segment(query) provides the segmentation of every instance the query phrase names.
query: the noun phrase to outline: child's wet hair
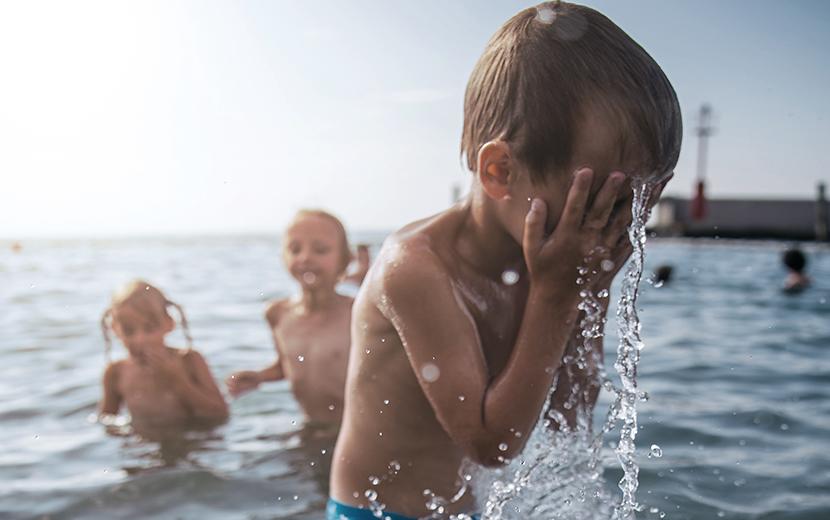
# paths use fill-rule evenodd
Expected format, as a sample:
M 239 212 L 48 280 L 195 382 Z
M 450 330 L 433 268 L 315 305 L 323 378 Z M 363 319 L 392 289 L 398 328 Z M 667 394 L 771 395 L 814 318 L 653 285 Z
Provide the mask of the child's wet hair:
M 171 306 L 178 312 L 182 328 L 188 348 L 192 348 L 192 337 L 190 333 L 187 319 L 181 306 L 167 298 L 159 289 L 143 280 L 137 279 L 130 282 L 113 294 L 111 304 L 104 312 L 101 319 L 101 327 L 105 342 L 105 354 L 108 361 L 110 360 L 112 340 L 110 332 L 117 309 L 123 306 L 129 306 L 153 324 L 161 326 L 164 319 L 172 319 L 168 311 Z
M 678 159 L 682 137 L 682 118 L 676 93 L 658 64 L 626 33 L 603 15 L 587 7 L 560 2 L 549 2 L 522 11 L 506 22 L 491 39 L 470 76 L 465 95 L 461 150 L 469 169 L 475 172 L 479 149 L 490 140 L 500 139 L 510 143 L 518 162 L 528 167 L 533 183 L 543 182 L 550 171 L 560 172 L 570 165 L 579 125 L 589 110 L 594 109 L 619 129 L 618 137 L 621 153 L 627 153 L 634 144 L 634 153 L 644 153 L 648 162 L 640 166 L 652 172 L 663 173 L 672 170 Z
M 799 248 L 791 248 L 784 252 L 782 259 L 785 266 L 796 273 L 802 273 L 806 266 L 807 262 L 806 256 L 804 254 Z
M 332 214 L 326 211 L 318 209 L 299 209 L 289 225 L 289 227 L 295 222 L 304 217 L 317 217 L 326 219 L 332 222 L 336 226 L 337 233 L 340 237 L 341 273 L 346 270 L 352 258 L 352 254 L 349 246 L 347 234 L 344 226 L 340 220 Z

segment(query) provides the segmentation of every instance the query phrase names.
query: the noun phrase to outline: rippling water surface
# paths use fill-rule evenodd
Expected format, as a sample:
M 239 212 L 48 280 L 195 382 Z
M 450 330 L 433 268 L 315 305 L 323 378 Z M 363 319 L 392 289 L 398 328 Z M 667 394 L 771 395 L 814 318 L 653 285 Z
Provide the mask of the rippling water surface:
M 295 289 L 280 264 L 276 237 L 218 237 L 214 238 L 47 241 L 26 241 L 18 254 L 0 241 L 0 446 L 0 518 L 194 518 L 205 519 L 280 518 L 322 518 L 326 494 L 325 455 L 328 443 L 301 429 L 300 414 L 286 383 L 271 384 L 234 402 L 230 422 L 214 431 L 189 433 L 150 443 L 131 435 L 115 435 L 89 420 L 99 398 L 104 356 L 98 321 L 113 288 L 138 275 L 158 285 L 187 311 L 196 344 L 219 380 L 238 369 L 264 366 L 273 359 L 273 347 L 262 316 L 265 300 L 290 294 Z M 639 371 L 639 386 L 650 394 L 649 402 L 639 404 L 638 460 L 641 464 L 638 500 L 645 506 L 638 518 L 830 519 L 830 260 L 830 249 L 808 248 L 815 286 L 802 294 L 787 297 L 779 289 L 785 273 L 778 262 L 784 243 L 748 243 L 651 241 L 646 250 L 647 271 L 664 262 L 674 265 L 674 280 L 659 289 L 644 283 L 639 301 L 645 344 Z M 610 449 L 605 448 L 605 480 L 611 494 L 622 474 Z M 614 363 L 616 339 L 606 339 L 606 364 Z M 647 457 L 651 444 L 662 447 L 662 458 Z M 382 235 L 356 236 L 378 246 Z M 185 344 L 178 331 L 169 337 L 172 345 Z

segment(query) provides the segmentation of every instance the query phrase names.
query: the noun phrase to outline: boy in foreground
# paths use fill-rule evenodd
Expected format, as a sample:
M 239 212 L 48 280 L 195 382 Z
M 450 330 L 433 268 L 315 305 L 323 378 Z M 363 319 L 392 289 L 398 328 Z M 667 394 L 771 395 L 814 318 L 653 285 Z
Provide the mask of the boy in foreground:
M 459 489 L 458 470 L 465 457 L 483 465 L 498 465 L 520 453 L 544 406 L 566 350 L 574 343 L 580 291 L 588 289 L 596 295 L 607 288 L 631 251 L 625 232 L 631 218 L 631 178 L 664 179 L 677 161 L 681 137 L 680 114 L 675 92 L 657 64 L 627 35 L 604 16 L 588 8 L 556 2 L 521 11 L 494 35 L 471 75 L 466 91 L 462 150 L 475 177 L 469 198 L 435 216 L 406 226 L 388 239 L 355 302 L 344 418 L 333 461 L 329 519 L 368 518 L 383 505 L 383 518 L 406 519 L 433 514 L 425 501 L 434 495 L 446 498 L 445 514 L 469 513 L 476 506 L 470 493 L 451 501 Z M 573 385 L 586 385 L 595 367 L 587 367 L 559 379 L 552 405 L 570 422 L 575 417 L 563 404 Z M 580 267 L 594 274 L 578 285 Z M 581 393 L 591 406 L 597 391 Z

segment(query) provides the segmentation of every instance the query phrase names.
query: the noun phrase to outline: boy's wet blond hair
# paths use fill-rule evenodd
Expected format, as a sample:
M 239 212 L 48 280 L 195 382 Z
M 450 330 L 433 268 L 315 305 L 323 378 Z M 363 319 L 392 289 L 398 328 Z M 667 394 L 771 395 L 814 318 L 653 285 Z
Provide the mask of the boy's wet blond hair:
M 174 307 L 178 313 L 188 348 L 192 348 L 192 341 L 187 320 L 183 310 L 180 305 L 170 300 L 156 287 L 141 279 L 134 279 L 113 294 L 111 304 L 104 312 L 101 319 L 102 330 L 105 341 L 105 352 L 107 360 L 110 361 L 112 340 L 110 334 L 118 307 L 128 306 L 155 325 L 161 325 L 165 319 L 172 319 L 167 308 Z
M 645 152 L 647 163 L 640 166 L 654 172 L 663 173 L 672 170 L 678 159 L 682 137 L 681 112 L 675 91 L 658 64 L 626 33 L 601 13 L 587 7 L 561 2 L 548 2 L 519 12 L 494 34 L 471 74 L 465 93 L 463 130 L 461 148 L 469 169 L 476 171 L 479 148 L 491 140 L 501 139 L 509 143 L 518 162 L 528 167 L 533 183 L 541 183 L 553 172 L 559 173 L 570 165 L 579 126 L 589 109 L 599 109 L 599 113 L 619 129 L 618 138 L 619 149 L 625 154 L 634 144 L 633 152 Z
M 326 219 L 332 222 L 335 226 L 340 239 L 341 273 L 345 272 L 352 258 L 352 254 L 349 246 L 347 234 L 344 226 L 340 220 L 332 214 L 324 210 L 318 209 L 301 209 L 298 210 L 288 227 L 303 217 L 317 217 Z

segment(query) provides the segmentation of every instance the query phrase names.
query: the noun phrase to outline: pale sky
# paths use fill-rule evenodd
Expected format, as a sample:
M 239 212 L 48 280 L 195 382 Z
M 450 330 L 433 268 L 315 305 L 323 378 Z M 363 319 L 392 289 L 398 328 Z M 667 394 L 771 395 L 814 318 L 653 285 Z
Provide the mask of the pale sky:
M 351 229 L 392 229 L 447 207 L 453 185 L 470 183 L 459 157 L 463 91 L 470 71 L 491 34 L 516 11 L 534 4 L 512 1 L 443 0 L 399 1 L 69 1 L 0 0 L 0 238 L 279 231 L 298 207 L 321 207 L 338 214 Z M 684 147 L 669 194 L 688 196 L 692 190 L 696 159 L 695 114 L 703 101 L 713 104 L 718 131 L 710 143 L 709 187 L 711 196 L 813 197 L 818 180 L 829 181 L 830 93 L 830 3 L 822 1 L 595 0 L 586 2 L 618 23 L 660 63 L 678 92 L 685 120 Z

